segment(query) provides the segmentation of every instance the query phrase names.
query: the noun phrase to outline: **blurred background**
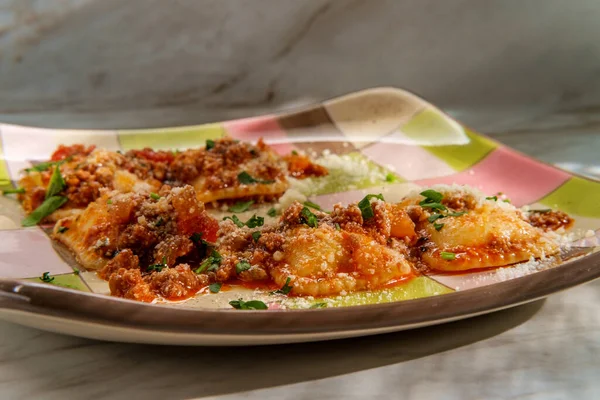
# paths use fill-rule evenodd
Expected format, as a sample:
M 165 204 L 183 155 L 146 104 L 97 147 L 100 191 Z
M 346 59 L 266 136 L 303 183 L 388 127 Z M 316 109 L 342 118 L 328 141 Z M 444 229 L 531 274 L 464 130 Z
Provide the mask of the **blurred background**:
M 299 106 L 374 86 L 395 86 L 412 90 L 477 130 L 496 136 L 510 145 L 559 165 L 576 161 L 593 173 L 600 144 L 600 0 L 197 0 L 0 0 L 0 122 L 67 128 L 139 128 L 194 124 L 255 115 Z

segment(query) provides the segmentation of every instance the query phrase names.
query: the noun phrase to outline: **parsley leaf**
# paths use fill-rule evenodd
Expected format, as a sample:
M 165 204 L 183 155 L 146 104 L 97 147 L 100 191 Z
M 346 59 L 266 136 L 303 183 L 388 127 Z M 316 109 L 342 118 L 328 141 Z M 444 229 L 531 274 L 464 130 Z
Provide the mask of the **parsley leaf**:
M 154 200 L 159 200 L 161 196 L 156 193 L 154 193 L 154 192 L 150 194 L 150 198 L 152 198 Z
M 231 216 L 227 216 L 222 219 L 225 220 L 229 219 L 233 221 L 235 225 L 241 228 L 241 226 L 242 228 L 245 224 L 235 215 Z
M 42 277 L 38 278 L 42 281 L 47 283 L 51 283 L 55 278 L 51 276 L 50 276 L 49 272 L 44 272 L 42 276 Z
M 327 307 L 327 303 L 323 302 L 319 302 L 314 304 L 309 307 L 310 309 L 325 308 Z
M 241 310 L 264 310 L 268 309 L 268 306 L 263 302 L 258 300 L 244 301 L 241 299 L 237 299 L 239 300 L 234 300 L 229 302 L 229 303 L 233 308 Z
M 293 155 L 298 155 L 298 152 L 296 150 L 292 150 L 291 153 Z
M 166 257 L 163 256 L 162 261 L 161 263 L 153 264 L 148 266 L 146 270 L 149 272 L 152 271 L 159 271 L 157 272 L 163 271 L 161 270 L 168 267 L 168 265 L 166 263 Z
M 341 228 L 339 223 L 335 223 L 335 228 L 338 232 L 339 230 L 340 232 Z
M 60 171 L 59 166 L 56 166 L 50 179 L 48 187 L 47 187 L 45 199 L 47 199 L 53 196 L 57 195 L 66 188 L 66 183 Z
M 275 217 L 277 214 L 276 210 L 274 209 L 276 208 L 271 208 L 267 211 L 267 215 L 271 217 Z
M 435 214 L 431 214 L 428 218 L 428 220 L 431 224 L 432 223 L 441 218 L 444 218 L 445 216 L 441 214 L 437 213 L 433 213 Z
M 312 208 L 316 210 L 321 211 L 321 207 L 317 204 L 310 201 L 305 201 L 303 204 L 308 207 Z
M 251 268 L 251 264 L 247 261 L 246 260 L 242 260 L 236 264 L 236 273 L 239 274 L 244 271 L 248 270 Z
M 244 224 L 249 228 L 253 228 L 263 226 L 264 222 L 264 218 L 259 216 L 254 215 Z
M 68 201 L 67 197 L 61 196 L 52 196 L 48 198 L 38 207 L 35 210 L 22 220 L 22 226 L 27 227 L 33 226 L 37 224 L 43 220 L 47 216 L 51 214 L 63 205 Z
M 448 261 L 451 261 L 456 259 L 456 254 L 451 252 L 447 252 L 442 251 L 440 254 L 441 258 Z
M 53 166 L 57 166 L 61 165 L 66 162 L 71 160 L 71 157 L 67 157 L 66 159 L 57 161 L 53 161 L 41 162 L 37 164 L 30 168 L 26 168 L 25 171 L 28 172 L 34 171 L 41 172 L 45 171 L 51 167 Z
M 316 216 L 311 212 L 309 208 L 305 206 L 301 211 L 300 214 L 300 223 L 308 225 L 309 227 L 316 228 L 318 225 L 318 220 Z
M 79 275 L 80 274 L 80 270 L 78 268 L 74 267 L 73 266 L 73 270 L 75 275 Z
M 23 194 L 25 193 L 25 189 L 21 187 L 17 187 L 19 188 L 11 189 L 7 189 L 2 191 L 3 196 L 4 195 L 9 194 Z
M 237 202 L 228 209 L 229 212 L 237 213 L 241 213 L 247 211 L 252 204 L 254 204 L 254 200 L 250 200 L 246 202 Z
M 57 230 L 58 233 L 63 233 L 70 229 L 69 228 L 64 226 L 60 226 Z
M 215 250 L 213 249 L 210 256 L 200 264 L 200 265 L 194 272 L 197 274 L 203 273 L 207 270 L 212 271 L 217 269 L 221 263 L 222 259 L 221 255 Z
M 498 197 L 496 196 L 490 196 L 485 198 L 486 200 L 490 200 L 497 201 L 498 199 Z
M 420 202 L 419 205 L 424 208 L 430 208 L 433 210 L 440 210 L 442 211 L 447 209 L 443 204 L 435 202 L 427 203 Z
M 358 206 L 361 211 L 362 216 L 364 221 L 374 217 L 374 213 L 371 204 L 371 198 L 376 198 L 385 201 L 382 194 L 369 194 L 363 198 L 358 204 Z
M 209 285 L 209 291 L 212 293 L 218 293 L 220 290 L 223 284 L 216 282 Z
M 440 203 L 443 198 L 443 196 L 441 193 L 431 189 L 429 189 L 420 193 L 420 195 L 424 196 L 428 202 L 433 203 Z
M 261 232 L 259 231 L 255 231 L 254 233 L 253 231 L 251 235 L 255 243 L 256 242 L 257 242 L 261 236 Z
M 237 175 L 239 182 L 247 185 L 256 183 L 265 184 L 270 184 L 276 182 L 273 180 L 262 180 L 254 178 L 245 171 L 242 172 Z
M 270 292 L 270 294 L 281 294 L 286 295 L 290 293 L 293 288 L 294 287 L 288 284 L 291 282 L 291 278 L 289 277 L 288 277 L 285 282 L 281 289 L 280 289 Z
M 215 147 L 215 141 L 210 139 L 207 139 L 206 142 L 206 150 L 209 150 Z
M 436 230 L 436 231 L 440 231 L 444 226 L 445 225 L 444 223 L 440 223 L 434 222 L 433 225 Z

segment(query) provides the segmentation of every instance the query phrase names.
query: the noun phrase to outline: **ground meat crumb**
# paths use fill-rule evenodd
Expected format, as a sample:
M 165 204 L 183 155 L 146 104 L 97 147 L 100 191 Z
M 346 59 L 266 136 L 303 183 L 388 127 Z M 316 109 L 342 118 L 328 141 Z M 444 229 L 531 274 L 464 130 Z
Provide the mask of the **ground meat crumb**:
M 548 231 L 554 231 L 564 227 L 566 229 L 571 227 L 574 222 L 572 218 L 562 211 L 542 210 L 533 210 L 529 212 L 528 221 L 532 226 Z
M 151 302 L 156 299 L 156 295 L 151 291 L 150 287 L 143 279 L 139 269 L 129 269 L 121 268 L 110 276 L 109 283 L 111 294 L 115 296 L 143 302 Z

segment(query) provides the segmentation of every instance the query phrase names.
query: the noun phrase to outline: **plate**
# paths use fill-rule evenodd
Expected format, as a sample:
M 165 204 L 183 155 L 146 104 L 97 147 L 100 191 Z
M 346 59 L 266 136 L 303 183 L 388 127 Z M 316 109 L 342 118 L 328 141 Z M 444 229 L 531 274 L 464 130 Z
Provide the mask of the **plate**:
M 58 144 L 85 143 L 112 150 L 125 150 L 147 147 L 166 149 L 200 147 L 208 140 L 228 135 L 241 140 L 254 141 L 261 137 L 283 155 L 297 148 L 314 153 L 330 170 L 330 176 L 294 188 L 300 195 L 329 209 L 336 202 L 358 201 L 368 193 L 383 193 L 387 201 L 394 201 L 416 185 L 449 184 L 469 184 L 490 195 L 502 192 L 514 205 L 561 209 L 574 217 L 576 222 L 569 240 L 573 243 L 562 265 L 554 266 L 543 263 L 529 263 L 492 270 L 460 274 L 424 274 L 398 287 L 328 299 L 328 308 L 309 309 L 319 299 L 295 298 L 284 303 L 285 310 L 275 298 L 268 312 L 226 309 L 228 300 L 253 296 L 253 291 L 241 289 L 205 296 L 180 304 L 145 304 L 108 296 L 107 284 L 91 272 L 79 271 L 67 253 L 54 245 L 47 235 L 48 227 L 20 228 L 22 212 L 14 199 L 0 198 L 0 318 L 21 324 L 51 331 L 104 340 L 166 344 L 207 345 L 244 345 L 301 342 L 367 335 L 422 327 L 470 317 L 530 302 L 600 277 L 600 182 L 566 172 L 527 157 L 469 129 L 414 94 L 396 88 L 377 88 L 351 94 L 293 112 L 204 125 L 146 130 L 120 130 L 108 131 L 56 130 L 1 124 L 0 187 L 13 187 L 22 169 L 49 156 Z M 51 284 L 43 283 L 39 278 L 46 271 L 56 278 Z

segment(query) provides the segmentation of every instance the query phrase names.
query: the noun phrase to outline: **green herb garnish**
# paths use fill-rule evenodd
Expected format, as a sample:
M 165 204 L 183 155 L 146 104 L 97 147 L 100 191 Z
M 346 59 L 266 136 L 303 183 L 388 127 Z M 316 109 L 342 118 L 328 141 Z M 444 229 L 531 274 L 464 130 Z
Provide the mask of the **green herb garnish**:
M 109 205 L 113 204 L 112 199 L 108 199 L 107 202 L 108 206 Z
M 448 261 L 451 261 L 456 259 L 456 254 L 451 252 L 447 252 L 442 251 L 440 254 L 441 258 Z
M 340 223 L 335 223 L 335 225 L 334 225 L 336 230 L 339 231 L 341 230 L 341 228 L 339 224 Z
M 490 196 L 485 198 L 486 200 L 490 200 L 497 201 L 498 199 L 498 197 L 496 196 Z
M 437 213 L 433 213 L 435 214 L 431 214 L 428 218 L 428 220 L 431 224 L 432 223 L 441 218 L 444 218 L 444 215 Z
M 308 225 L 309 227 L 316 228 L 318 225 L 318 220 L 316 216 L 311 212 L 309 208 L 305 206 L 301 211 L 300 214 L 300 223 Z
M 34 171 L 41 172 L 45 171 L 51 167 L 55 166 L 59 166 L 66 162 L 71 160 L 73 158 L 69 157 L 65 158 L 67 159 L 56 161 L 52 161 L 42 162 L 35 165 L 30 168 L 26 168 L 25 171 L 28 172 Z
M 276 210 L 275 208 L 271 208 L 267 211 L 267 215 L 271 217 L 275 217 L 277 214 Z
M 424 196 L 428 202 L 433 203 L 440 203 L 443 198 L 443 197 L 442 193 L 436 191 L 431 189 L 429 189 L 420 193 L 420 195 Z
M 217 293 L 220 291 L 222 284 L 217 282 L 216 282 L 209 285 L 209 291 L 212 293 Z
M 445 225 L 444 223 L 440 223 L 434 222 L 433 225 L 436 230 L 436 231 L 440 231 L 444 226 Z
M 73 270 L 75 275 L 79 275 L 80 274 L 80 270 L 78 268 L 74 267 L 73 266 Z
M 290 293 L 293 288 L 294 287 L 288 284 L 291 282 L 291 278 L 289 277 L 288 277 L 285 282 L 281 289 L 280 289 L 270 292 L 270 294 L 281 294 L 286 295 Z
M 245 171 L 242 172 L 237 175 L 239 182 L 247 185 L 256 183 L 265 184 L 270 184 L 276 182 L 273 180 L 262 180 L 254 178 Z
M 164 255 L 161 263 L 153 264 L 148 266 L 146 270 L 149 271 L 155 271 L 159 272 L 163 270 L 162 269 L 169 267 L 168 266 L 166 262 L 166 258 Z
M 197 275 L 206 271 L 213 271 L 217 269 L 221 263 L 222 259 L 221 255 L 215 250 L 213 249 L 210 256 L 200 264 L 200 266 L 194 271 Z
M 46 191 L 46 199 L 59 194 L 61 192 L 66 188 L 66 183 L 60 171 L 59 166 L 56 166 L 50 179 L 48 187 Z
M 206 142 L 206 150 L 209 150 L 215 147 L 215 141 L 210 139 L 207 139 Z
M 253 231 L 251 235 L 255 243 L 256 242 L 257 242 L 261 236 L 261 232 L 259 231 L 255 231 L 254 233 Z
M 298 155 L 298 152 L 296 150 L 292 150 L 291 153 L 293 155 Z
M 158 200 L 162 197 L 156 193 L 155 194 L 154 192 L 150 194 L 150 198 L 152 198 L 154 200 Z
M 251 264 L 247 261 L 246 260 L 242 260 L 236 264 L 236 273 L 239 274 L 244 271 L 248 270 L 251 268 Z
M 57 232 L 62 234 L 63 233 L 70 229 L 69 228 L 64 226 L 60 226 L 57 230 Z
M 305 201 L 303 204 L 308 207 L 312 208 L 316 210 L 321 211 L 321 207 L 317 204 L 310 201 Z
M 7 189 L 2 191 L 3 196 L 4 195 L 11 194 L 23 194 L 25 193 L 25 189 L 21 187 L 17 187 L 19 188 L 11 189 Z
M 235 225 L 241 228 L 242 227 L 245 225 L 236 215 L 232 215 L 234 216 L 229 216 L 223 217 L 223 220 L 225 220 L 229 219 L 233 221 Z
M 268 306 L 263 302 L 258 300 L 244 301 L 241 299 L 237 299 L 239 300 L 234 300 L 229 302 L 229 303 L 233 308 L 241 310 L 264 310 L 268 309 Z
M 155 227 L 159 227 L 163 225 L 165 224 L 163 223 L 165 223 L 163 218 L 161 217 L 159 217 L 155 224 Z
M 228 210 L 230 212 L 237 213 L 241 213 L 247 211 L 252 204 L 254 204 L 254 200 L 250 200 L 246 202 L 238 202 L 231 206 Z
M 38 207 L 30 214 L 22 220 L 22 226 L 26 227 L 35 226 L 40 222 L 46 217 L 51 214 L 67 202 L 69 198 L 62 196 L 53 196 L 48 198 Z
M 362 216 L 364 221 L 374 217 L 374 213 L 371 204 L 371 199 L 376 198 L 380 200 L 385 201 L 382 194 L 369 194 L 363 198 L 358 204 L 358 206 L 361 211 Z
M 467 212 L 466 211 L 462 211 L 460 212 L 451 212 L 447 214 L 447 216 L 456 217 L 457 217 L 467 214 Z
M 323 302 L 319 302 L 314 304 L 309 307 L 310 309 L 325 308 L 327 307 L 327 303 Z
M 254 215 L 244 224 L 249 228 L 253 228 L 263 226 L 264 222 L 264 218 L 259 216 Z
M 390 182 L 391 183 L 397 181 L 397 177 L 392 173 L 388 173 L 385 178 L 386 182 Z
M 55 278 L 51 276 L 49 272 L 44 272 L 42 276 L 42 277 L 38 278 L 42 281 L 47 283 L 51 283 Z

